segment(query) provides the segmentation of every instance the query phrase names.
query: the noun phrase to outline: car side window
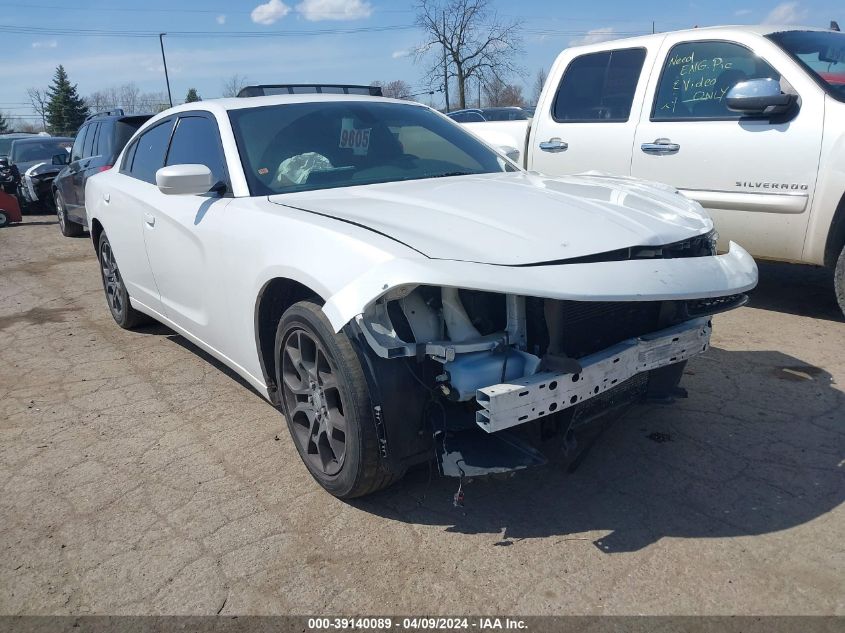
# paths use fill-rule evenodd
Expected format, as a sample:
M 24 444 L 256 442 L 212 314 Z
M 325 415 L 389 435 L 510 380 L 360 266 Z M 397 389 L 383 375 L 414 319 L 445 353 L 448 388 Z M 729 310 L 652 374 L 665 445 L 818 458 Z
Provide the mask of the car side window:
M 651 120 L 656 121 L 689 120 L 731 120 L 740 118 L 742 114 L 728 110 L 725 98 L 729 90 L 738 83 L 745 80 L 763 78 L 780 79 L 780 74 L 752 51 L 736 43 L 720 41 L 683 42 L 674 46 L 668 54 L 662 71 L 653 106 Z
M 215 184 L 228 181 L 218 127 L 215 121 L 203 116 L 184 116 L 179 118 L 166 159 L 166 165 L 189 164 L 203 164 L 210 169 Z
M 96 155 L 110 158 L 113 154 L 114 123 L 111 121 L 103 121 L 100 125 L 99 133 L 97 137 L 96 146 Z
M 90 127 L 89 125 L 83 125 L 78 131 L 72 147 L 70 160 L 72 162 L 80 160 L 83 154 L 83 149 L 86 138 L 86 135 Z
M 170 138 L 173 122 L 172 120 L 168 120 L 153 127 L 142 134 L 137 140 L 133 149 L 134 155 L 129 171 L 130 176 L 155 185 L 155 172 L 164 165 L 165 156 Z
M 89 124 L 89 130 L 84 143 L 82 158 L 88 158 L 94 155 L 94 150 L 97 131 L 99 128 L 99 123 L 95 124 Z
M 641 48 L 634 48 L 599 52 L 582 55 L 572 60 L 562 78 L 555 97 L 552 114 L 555 122 L 623 122 L 628 120 L 647 51 Z

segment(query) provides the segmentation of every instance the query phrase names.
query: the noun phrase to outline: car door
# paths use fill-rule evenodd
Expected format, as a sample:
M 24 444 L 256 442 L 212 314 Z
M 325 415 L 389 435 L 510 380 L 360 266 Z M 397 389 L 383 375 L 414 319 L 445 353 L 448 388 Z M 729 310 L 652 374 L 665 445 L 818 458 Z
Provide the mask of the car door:
M 553 176 L 595 170 L 627 175 L 630 169 L 632 146 L 646 82 L 639 79 L 646 76 L 654 61 L 656 45 L 628 46 L 624 48 L 601 50 L 579 54 L 570 60 L 564 56 L 556 62 L 556 66 L 565 66 L 556 90 L 545 92 L 533 119 L 527 165 L 529 169 Z M 552 77 L 561 73 L 553 69 Z
M 85 123 L 78 131 L 71 150 L 70 161 L 66 172 L 58 181 L 57 187 L 61 193 L 68 211 L 74 212 L 80 204 L 78 198 L 77 189 L 73 186 L 73 182 L 80 169 L 80 164 L 83 159 L 83 151 L 87 134 L 91 126 Z
M 78 213 L 85 213 L 82 209 L 84 205 L 84 192 L 85 176 L 95 154 L 96 142 L 101 123 L 97 122 L 88 123 L 88 129 L 83 147 L 82 157 L 78 162 L 78 168 L 71 174 L 71 186 L 73 189 L 73 194 L 75 209 Z
M 726 250 L 728 239 L 739 243 L 756 256 L 799 261 L 816 181 L 824 116 L 824 99 L 821 90 L 790 60 L 779 54 L 772 43 L 752 33 L 732 41 L 708 39 L 706 32 L 692 37 L 688 33 L 667 35 L 661 51 L 661 71 L 654 71 L 637 131 L 632 166 L 632 175 L 671 184 L 706 207 L 711 213 L 721 238 L 719 248 Z M 725 95 L 737 82 L 757 78 L 779 79 L 783 92 L 795 92 L 801 101 L 796 115 L 773 118 L 745 117 L 726 108 Z
M 160 295 L 154 279 L 146 249 L 144 232 L 145 220 L 155 216 L 157 201 L 154 195 L 160 192 L 155 184 L 155 172 L 163 166 L 175 118 L 170 117 L 156 123 L 131 142 L 123 156 L 119 171 L 118 186 L 102 190 L 103 200 L 110 210 L 104 220 L 104 229 L 109 239 L 125 284 L 131 297 L 153 311 L 164 316 Z
M 168 195 L 155 188 L 148 196 L 149 209 L 144 218 L 144 235 L 149 260 L 160 295 L 165 316 L 178 326 L 210 346 L 220 349 L 227 335 L 228 324 L 225 294 L 220 291 L 221 280 L 225 278 L 224 263 L 225 238 L 235 220 L 226 213 L 226 207 L 233 199 L 220 194 L 231 190 L 217 123 L 211 113 L 191 112 L 179 116 L 165 161 L 165 165 L 188 164 L 203 164 L 209 167 L 218 186 L 204 195 Z

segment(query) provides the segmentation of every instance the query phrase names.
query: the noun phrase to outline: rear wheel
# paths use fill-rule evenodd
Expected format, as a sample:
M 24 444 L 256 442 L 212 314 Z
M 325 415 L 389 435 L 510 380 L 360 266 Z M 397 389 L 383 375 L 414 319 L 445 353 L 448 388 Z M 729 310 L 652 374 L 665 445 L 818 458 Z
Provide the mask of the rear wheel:
M 372 493 L 392 483 L 397 477 L 382 467 L 366 381 L 356 353 L 343 333 L 335 334 L 319 305 L 312 301 L 303 301 L 295 304 L 285 312 L 278 326 L 275 347 L 277 362 L 277 380 L 281 390 L 283 411 L 290 432 L 301 458 L 315 480 L 332 495 L 341 498 L 352 498 Z
M 836 297 L 841 311 L 845 316 L 845 245 L 844 245 L 835 267 L 834 278 L 834 284 Z
M 150 320 L 146 315 L 137 311 L 131 306 L 128 293 L 117 265 L 111 246 L 104 232 L 100 238 L 98 250 L 98 258 L 100 263 L 101 275 L 109 309 L 116 323 L 124 329 L 131 329 Z
M 8 215 L 4 210 L 0 209 L 0 228 L 4 227 L 10 223 L 9 217 Z
M 68 219 L 65 204 L 61 193 L 56 191 L 54 200 L 60 229 L 63 236 L 68 237 L 76 237 L 82 235 L 84 231 L 84 227 L 80 224 L 72 221 Z

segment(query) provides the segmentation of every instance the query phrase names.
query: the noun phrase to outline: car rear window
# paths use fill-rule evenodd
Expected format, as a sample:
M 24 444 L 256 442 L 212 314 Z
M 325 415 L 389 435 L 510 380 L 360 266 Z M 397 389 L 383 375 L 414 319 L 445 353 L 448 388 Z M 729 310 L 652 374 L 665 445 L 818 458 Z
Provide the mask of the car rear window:
M 111 140 L 111 154 L 116 157 L 125 146 L 134 134 L 151 116 L 139 116 L 135 117 L 128 117 L 117 120 L 116 122 Z

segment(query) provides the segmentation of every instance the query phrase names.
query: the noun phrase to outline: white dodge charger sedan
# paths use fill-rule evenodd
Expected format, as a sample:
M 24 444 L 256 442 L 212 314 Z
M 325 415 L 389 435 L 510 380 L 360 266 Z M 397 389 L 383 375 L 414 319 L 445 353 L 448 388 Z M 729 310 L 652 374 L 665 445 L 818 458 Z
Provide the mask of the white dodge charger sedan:
M 152 316 L 229 366 L 281 409 L 303 462 L 319 484 L 339 498 L 371 493 L 400 478 L 410 465 L 434 460 L 442 474 L 468 478 L 542 463 L 542 454 L 528 440 L 530 427 L 570 434 L 581 424 L 646 398 L 669 400 L 683 390 L 678 387 L 685 360 L 708 349 L 712 314 L 742 305 L 758 277 L 753 259 L 737 244 L 717 255 L 712 222 L 700 206 L 666 186 L 594 173 L 553 179 L 524 171 L 445 116 L 420 104 L 349 94 L 286 94 L 188 103 L 156 115 L 135 134 L 112 169 L 89 180 L 86 190 L 87 213 L 110 311 L 119 326 L 130 329 Z

